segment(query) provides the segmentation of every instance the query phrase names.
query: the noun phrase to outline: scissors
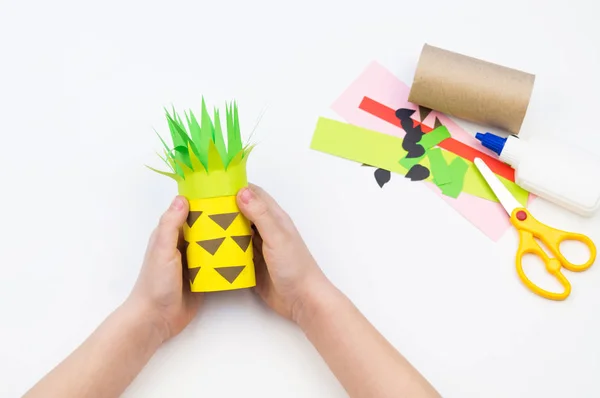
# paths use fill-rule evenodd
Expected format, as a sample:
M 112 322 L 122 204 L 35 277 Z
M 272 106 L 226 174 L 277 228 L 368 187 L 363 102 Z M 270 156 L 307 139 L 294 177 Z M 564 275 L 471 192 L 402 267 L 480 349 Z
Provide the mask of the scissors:
M 530 290 L 542 297 L 553 300 L 565 300 L 571 292 L 571 284 L 561 272 L 563 267 L 570 271 L 581 272 L 592 266 L 596 257 L 596 247 L 592 240 L 586 235 L 559 230 L 548 226 L 535 219 L 526 208 L 521 205 L 510 192 L 494 174 L 481 158 L 475 158 L 474 163 L 510 217 L 510 221 L 519 233 L 520 242 L 516 255 L 516 269 L 521 280 Z M 527 254 L 533 254 L 539 256 L 544 263 L 547 271 L 558 280 L 565 290 L 561 293 L 554 293 L 537 286 L 525 275 L 522 264 L 522 259 Z M 564 257 L 560 250 L 560 244 L 568 240 L 581 242 L 588 247 L 590 254 L 588 261 L 581 265 L 573 264 Z M 536 237 L 547 247 L 554 257 L 549 257 L 536 240 Z

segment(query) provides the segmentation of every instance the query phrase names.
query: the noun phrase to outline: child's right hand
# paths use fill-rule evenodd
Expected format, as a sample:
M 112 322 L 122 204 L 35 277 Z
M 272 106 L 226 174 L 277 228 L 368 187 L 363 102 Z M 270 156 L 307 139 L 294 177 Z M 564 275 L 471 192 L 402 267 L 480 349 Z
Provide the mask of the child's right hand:
M 251 184 L 248 188 L 242 189 L 237 196 L 237 202 L 241 211 L 254 225 L 258 231 L 254 236 L 255 261 L 257 281 L 256 291 L 269 307 L 281 315 L 296 322 L 303 316 L 302 311 L 319 293 L 323 293 L 323 289 L 333 289 L 333 287 L 319 268 L 289 216 L 285 212 L 275 201 L 272 197 L 259 187 Z

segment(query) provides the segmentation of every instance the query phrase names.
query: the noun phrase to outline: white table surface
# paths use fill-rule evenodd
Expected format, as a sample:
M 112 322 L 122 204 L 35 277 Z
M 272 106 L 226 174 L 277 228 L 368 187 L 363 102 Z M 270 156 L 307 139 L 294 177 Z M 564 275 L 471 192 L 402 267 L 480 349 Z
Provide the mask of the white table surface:
M 557 134 L 600 155 L 600 134 L 597 127 L 600 80 L 598 4 L 592 0 L 554 1 L 533 0 L 356 1 L 125 1 L 107 0 L 100 2 L 3 0 L 0 4 L 0 191 L 0 397 L 17 397 L 74 348 L 126 297 L 138 272 L 149 233 L 176 191 L 172 182 L 144 169 L 144 163 L 158 165 L 154 153 L 160 147 L 152 128 L 168 133 L 161 108 L 172 105 L 199 109 L 201 94 L 213 105 L 235 98 L 239 99 L 243 126 L 247 133 L 264 107 L 267 111 L 255 136 L 259 144 L 249 163 L 250 180 L 267 188 L 292 216 L 322 268 L 399 350 L 447 397 L 600 397 L 600 264 L 581 274 L 569 275 L 574 293 L 565 303 L 549 302 L 531 294 L 518 280 L 513 263 L 517 240 L 513 229 L 495 244 L 423 186 L 397 176 L 381 191 L 369 169 L 308 149 L 317 117 L 331 114 L 329 106 L 372 60 L 377 60 L 410 84 L 423 42 L 536 73 L 537 79 L 523 137 Z M 267 310 L 248 290 L 210 295 L 196 320 L 183 333 L 160 350 L 124 395 L 128 397 L 345 397 L 345 392 L 298 329 Z M 532 213 L 549 224 L 582 232 L 600 242 L 600 215 L 586 220 L 538 199 L 531 207 Z M 429 222 L 420 224 L 421 215 L 402 211 L 403 206 L 419 206 Z

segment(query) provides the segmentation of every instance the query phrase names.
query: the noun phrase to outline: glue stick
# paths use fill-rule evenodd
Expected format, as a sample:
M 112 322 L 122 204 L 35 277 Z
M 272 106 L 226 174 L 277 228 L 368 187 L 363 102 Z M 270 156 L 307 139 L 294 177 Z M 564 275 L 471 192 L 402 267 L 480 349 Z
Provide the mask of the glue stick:
M 515 183 L 530 192 L 534 194 L 583 216 L 592 216 L 600 206 L 600 160 L 585 151 L 570 146 L 565 142 L 546 139 L 537 141 L 526 141 L 513 135 L 506 138 L 500 137 L 490 133 L 477 133 L 476 138 L 486 147 L 499 155 L 499 159 L 515 169 Z

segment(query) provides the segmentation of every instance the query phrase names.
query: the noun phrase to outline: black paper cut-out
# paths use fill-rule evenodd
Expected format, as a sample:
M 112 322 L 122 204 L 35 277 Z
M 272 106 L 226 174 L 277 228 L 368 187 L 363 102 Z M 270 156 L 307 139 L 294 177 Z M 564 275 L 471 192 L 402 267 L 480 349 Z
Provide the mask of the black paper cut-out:
M 425 149 L 419 144 L 412 144 L 408 147 L 411 149 L 407 152 L 406 158 L 418 158 L 422 157 L 425 153 Z
M 387 170 L 379 168 L 375 170 L 374 174 L 376 181 L 380 187 L 382 189 L 384 185 L 390 181 L 391 177 L 391 172 Z
M 416 125 L 411 117 L 415 112 L 415 110 L 405 108 L 401 108 L 396 111 L 396 117 L 400 120 L 402 129 L 406 132 L 402 145 L 403 149 L 407 151 L 406 158 L 417 158 L 422 156 L 425 152 L 424 148 L 420 145 L 416 144 L 420 141 L 424 134 L 419 123 Z
M 416 164 L 408 171 L 405 177 L 410 179 L 412 181 L 420 181 L 424 180 L 428 178 L 430 174 L 430 170 L 426 167 L 419 164 Z

